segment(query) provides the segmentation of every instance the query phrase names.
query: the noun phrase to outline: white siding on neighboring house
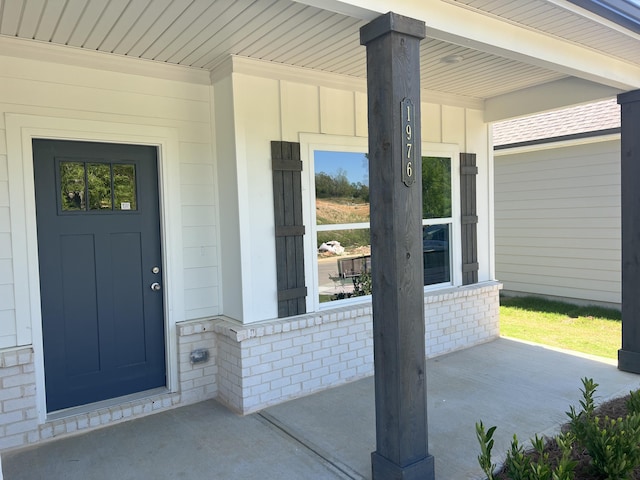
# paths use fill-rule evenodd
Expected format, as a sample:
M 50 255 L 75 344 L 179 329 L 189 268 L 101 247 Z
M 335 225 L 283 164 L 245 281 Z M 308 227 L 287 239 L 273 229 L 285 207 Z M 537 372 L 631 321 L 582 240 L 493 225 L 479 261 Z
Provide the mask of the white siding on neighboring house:
M 586 302 L 601 302 L 616 304 L 621 303 L 620 168 L 620 141 L 609 135 L 606 141 L 590 139 L 563 145 L 550 143 L 526 148 L 496 151 L 495 161 L 496 275 L 503 284 L 506 292 L 530 293 Z

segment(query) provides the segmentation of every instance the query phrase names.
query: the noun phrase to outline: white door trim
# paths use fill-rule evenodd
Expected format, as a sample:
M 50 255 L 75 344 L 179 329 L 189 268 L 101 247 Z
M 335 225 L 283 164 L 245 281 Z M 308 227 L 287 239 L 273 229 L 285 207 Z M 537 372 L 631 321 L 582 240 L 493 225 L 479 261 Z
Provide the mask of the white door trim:
M 176 334 L 176 323 L 184 319 L 184 288 L 183 273 L 180 195 L 180 177 L 178 155 L 178 134 L 175 128 L 6 113 L 8 175 L 11 211 L 11 235 L 13 259 L 15 307 L 18 346 L 33 344 L 36 382 L 36 402 L 39 423 L 44 423 L 46 419 L 46 409 L 41 319 L 40 287 L 33 165 L 32 140 L 36 138 L 90 141 L 157 146 L 160 202 L 161 232 L 163 256 L 166 347 L 167 359 L 167 386 L 172 391 L 178 391 L 178 364 Z

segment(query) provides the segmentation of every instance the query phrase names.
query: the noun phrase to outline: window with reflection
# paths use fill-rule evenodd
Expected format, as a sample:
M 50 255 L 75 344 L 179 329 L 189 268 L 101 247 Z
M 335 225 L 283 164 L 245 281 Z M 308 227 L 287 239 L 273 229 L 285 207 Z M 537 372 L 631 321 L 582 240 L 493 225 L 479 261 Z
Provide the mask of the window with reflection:
M 326 302 L 370 294 L 371 254 L 369 224 L 370 219 L 368 158 L 364 152 L 348 152 L 315 150 L 314 156 L 315 197 L 319 302 Z
M 451 157 L 436 157 L 426 156 L 422 158 L 423 247 L 424 273 L 424 286 L 451 282 L 451 257 L 450 244 L 452 219 Z
M 317 282 L 319 299 L 321 303 L 367 295 L 371 294 L 371 276 L 372 260 L 371 256 L 368 160 L 367 155 L 359 152 L 327 151 L 315 150 L 314 155 L 315 202 L 318 278 Z M 450 157 L 424 156 L 422 160 L 422 224 L 424 275 L 424 286 L 450 284 L 452 257 L 451 245 L 453 216 L 452 195 L 452 161 Z
M 66 212 L 108 211 L 121 210 L 137 210 L 137 198 L 135 165 L 122 163 L 100 163 L 73 161 L 59 161 L 59 186 L 61 211 Z

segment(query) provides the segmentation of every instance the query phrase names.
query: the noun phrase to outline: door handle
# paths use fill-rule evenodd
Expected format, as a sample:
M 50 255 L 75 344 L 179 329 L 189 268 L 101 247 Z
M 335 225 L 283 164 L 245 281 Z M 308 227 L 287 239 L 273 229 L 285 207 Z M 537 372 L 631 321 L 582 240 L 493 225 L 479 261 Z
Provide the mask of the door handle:
M 157 291 L 161 290 L 161 285 L 157 282 L 153 282 L 150 287 L 153 291 Z

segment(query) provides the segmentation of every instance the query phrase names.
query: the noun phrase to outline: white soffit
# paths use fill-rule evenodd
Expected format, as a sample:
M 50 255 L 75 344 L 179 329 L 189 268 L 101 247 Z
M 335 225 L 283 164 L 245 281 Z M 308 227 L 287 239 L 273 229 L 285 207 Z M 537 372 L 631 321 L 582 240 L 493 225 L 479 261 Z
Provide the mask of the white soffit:
M 580 53 L 625 46 L 630 59 L 640 55 L 636 38 L 625 44 L 619 33 L 547 1 L 537 0 L 393 0 L 300 0 L 65 0 L 0 0 L 0 35 L 95 52 L 206 71 L 213 71 L 231 55 L 360 78 L 366 77 L 365 48 L 359 44 L 359 29 L 380 12 L 386 12 L 390 5 L 401 13 L 419 12 L 433 19 L 442 29 L 432 29 L 433 35 L 423 41 L 421 47 L 421 76 L 423 89 L 478 100 L 504 95 L 518 90 L 559 80 L 585 70 L 590 81 L 602 80 L 611 72 L 622 72 L 620 62 L 602 66 L 601 77 L 589 74 L 593 58 L 587 55 L 566 69 L 561 54 L 550 61 L 534 61 L 545 46 L 528 55 L 512 54 L 504 46 L 500 48 L 467 39 L 459 32 L 448 37 L 443 32 L 447 23 L 455 24 L 455 14 L 460 13 L 480 29 L 484 22 L 515 28 L 565 42 L 559 37 L 572 35 L 571 44 L 582 49 Z M 578 43 L 578 34 L 586 42 L 595 30 L 609 39 L 588 43 L 589 50 Z M 554 23 L 543 32 L 542 28 L 561 13 L 567 22 Z M 626 77 L 620 74 L 610 85 L 625 86 Z M 443 63 L 443 57 L 457 57 L 463 60 L 458 63 Z M 530 16 L 526 14 L 529 3 L 533 6 Z M 0 42 L 0 54 L 4 52 Z

